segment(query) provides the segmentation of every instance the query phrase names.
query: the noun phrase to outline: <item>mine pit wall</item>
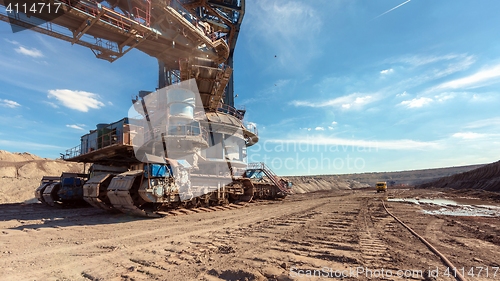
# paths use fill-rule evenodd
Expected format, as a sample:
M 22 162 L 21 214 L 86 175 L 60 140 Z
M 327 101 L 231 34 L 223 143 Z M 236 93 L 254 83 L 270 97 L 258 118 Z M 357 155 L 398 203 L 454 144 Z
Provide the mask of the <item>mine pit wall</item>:
M 419 188 L 441 188 L 464 189 L 478 189 L 482 190 L 500 192 L 500 161 L 494 163 L 483 166 L 474 170 L 450 176 L 439 179 L 439 180 L 417 186 Z

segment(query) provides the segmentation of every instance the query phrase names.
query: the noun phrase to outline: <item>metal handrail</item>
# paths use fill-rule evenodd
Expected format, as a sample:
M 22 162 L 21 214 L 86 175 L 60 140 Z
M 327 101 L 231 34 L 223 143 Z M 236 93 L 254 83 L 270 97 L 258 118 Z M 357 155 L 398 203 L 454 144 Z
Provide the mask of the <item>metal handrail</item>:
M 221 103 L 220 102 L 217 108 L 217 112 L 220 112 L 228 114 L 233 116 L 239 119 L 239 120 L 243 120 L 244 118 L 244 114 L 241 113 L 241 111 L 229 105 Z
M 258 130 L 255 124 L 251 123 L 244 122 L 245 128 L 249 131 L 258 136 Z
M 134 19 L 128 18 L 128 17 L 102 5 L 96 1 L 80 1 L 76 2 L 68 0 L 58 0 L 71 7 L 94 16 L 97 16 L 101 10 L 106 11 L 100 19 L 110 24 L 127 31 L 131 30 L 133 25 L 138 24 L 144 24 Z M 142 19 L 140 16 L 139 19 L 145 20 L 145 26 L 149 27 L 149 23 L 146 19 Z M 148 14 L 146 11 L 146 15 Z
M 97 138 L 93 140 L 91 140 L 86 143 L 86 147 L 82 147 L 83 143 L 67 150 L 65 152 L 62 156 L 63 159 L 68 159 L 80 156 L 89 153 L 108 147 L 112 145 L 121 145 L 125 144 L 124 141 L 124 136 L 125 132 L 119 134 L 116 130 L 108 133 L 104 134 Z
M 167 131 L 165 132 L 165 136 L 199 136 L 201 135 L 204 140 L 208 142 L 208 131 L 204 127 L 197 125 L 183 125 L 179 126 L 169 126 Z M 146 131 L 144 134 L 144 143 L 148 142 L 152 140 L 152 136 L 151 131 Z M 155 138 L 163 133 L 160 129 L 156 128 L 153 130 Z
M 261 170 L 282 192 L 287 193 L 291 193 L 290 189 L 288 187 L 285 182 L 276 175 L 270 168 L 266 166 L 264 162 L 257 162 L 255 163 L 249 163 L 248 166 L 247 170 Z

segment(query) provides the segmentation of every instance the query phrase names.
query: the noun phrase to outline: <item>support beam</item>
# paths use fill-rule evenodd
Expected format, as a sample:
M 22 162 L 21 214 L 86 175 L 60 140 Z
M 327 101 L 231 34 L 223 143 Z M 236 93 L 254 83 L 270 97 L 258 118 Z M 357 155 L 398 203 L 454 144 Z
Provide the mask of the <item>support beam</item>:
M 70 42 L 73 44 L 77 42 L 94 24 L 98 21 L 105 12 L 104 9 L 100 11 L 98 15 L 93 18 L 90 17 L 82 23 L 78 29 L 73 32 L 74 39 Z
M 72 42 L 73 38 L 67 35 L 56 32 L 51 29 L 51 23 L 47 23 L 47 29 L 21 20 L 6 16 L 7 15 L 0 14 L 0 20 L 12 24 L 31 30 L 35 31 L 39 33 L 51 36 L 68 42 Z M 102 53 L 106 52 L 113 56 L 119 56 L 119 53 L 110 50 L 101 46 L 80 40 L 75 43 L 77 44 L 86 47 L 94 51 L 98 51 Z
M 211 6 L 215 6 L 218 7 L 232 10 L 237 11 L 241 11 L 241 7 L 237 6 L 238 5 L 233 5 L 222 3 L 220 3 L 216 1 L 212 1 L 208 0 L 208 2 Z

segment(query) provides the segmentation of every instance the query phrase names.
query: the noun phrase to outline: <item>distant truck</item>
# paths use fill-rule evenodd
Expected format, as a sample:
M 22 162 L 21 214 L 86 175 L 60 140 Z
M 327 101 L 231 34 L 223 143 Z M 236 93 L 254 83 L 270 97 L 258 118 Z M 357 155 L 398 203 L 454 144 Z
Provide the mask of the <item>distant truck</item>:
M 376 185 L 377 194 L 379 192 L 386 192 L 387 188 L 387 183 L 385 182 L 377 182 Z

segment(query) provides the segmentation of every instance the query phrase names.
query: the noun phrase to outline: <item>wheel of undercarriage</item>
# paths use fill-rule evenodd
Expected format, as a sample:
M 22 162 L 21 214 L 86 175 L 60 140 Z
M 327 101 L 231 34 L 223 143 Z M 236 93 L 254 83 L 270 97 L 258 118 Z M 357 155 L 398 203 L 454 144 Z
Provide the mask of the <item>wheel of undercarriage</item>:
M 254 193 L 254 186 L 250 180 L 248 179 L 244 179 L 243 178 L 242 183 L 244 187 L 244 194 L 240 196 L 240 201 L 245 202 L 249 202 L 253 199 Z
M 95 176 L 88 180 L 85 184 L 83 188 L 83 197 L 85 201 L 94 207 L 102 209 L 107 211 L 114 212 L 118 212 L 113 206 L 107 196 L 107 189 L 111 181 L 115 175 L 113 174 L 103 174 L 101 175 Z
M 197 197 L 195 197 L 188 201 L 185 201 L 184 203 L 184 207 L 187 208 L 196 208 L 201 206 L 201 203 L 199 198 Z
M 204 207 L 210 207 L 210 201 L 211 193 L 207 193 L 209 194 L 205 194 L 199 197 L 200 205 Z
M 45 201 L 43 202 L 52 207 L 60 206 L 59 199 L 57 194 L 61 186 L 61 182 L 54 182 L 47 186 L 44 190 L 42 196 L 44 200 Z
M 229 203 L 229 201 L 227 197 L 223 197 L 225 198 L 221 198 L 217 200 L 217 205 L 222 206 L 228 205 Z
M 42 203 L 48 205 L 45 200 L 43 196 L 43 194 L 45 190 L 52 182 L 44 182 L 46 183 L 42 183 L 36 190 L 35 193 L 35 197 Z

